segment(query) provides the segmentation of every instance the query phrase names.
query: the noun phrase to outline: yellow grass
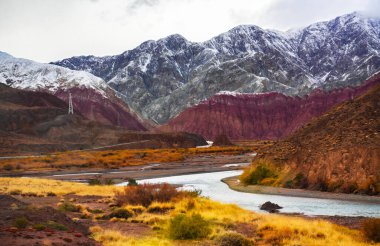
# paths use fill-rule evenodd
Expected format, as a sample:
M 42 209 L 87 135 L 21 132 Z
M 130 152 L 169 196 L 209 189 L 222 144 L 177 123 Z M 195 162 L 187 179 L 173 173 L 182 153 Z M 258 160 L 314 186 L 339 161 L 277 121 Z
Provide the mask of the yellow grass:
M 0 178 L 0 193 L 7 193 L 18 190 L 22 193 L 26 193 L 30 192 L 35 193 L 38 195 L 45 195 L 49 192 L 53 192 L 57 195 L 63 195 L 67 194 L 72 193 L 79 195 L 88 195 L 109 196 L 113 196 L 114 192 L 118 190 L 122 190 L 122 187 L 110 186 L 90 186 L 86 184 L 45 179 L 29 178 Z
M 260 215 L 257 221 L 258 226 L 258 230 L 262 232 L 265 240 L 274 242 L 277 240 L 282 240 L 283 245 L 324 245 L 351 246 L 368 245 L 359 231 L 353 230 L 321 220 L 305 220 L 305 219 L 279 215 Z
M 174 244 L 170 241 L 163 238 L 159 238 L 155 236 L 143 237 L 142 238 L 128 237 L 125 236 L 121 233 L 117 231 L 113 230 L 105 230 L 98 226 L 93 228 L 92 226 L 91 231 L 95 240 L 101 242 L 105 246 L 141 246 L 169 246 Z

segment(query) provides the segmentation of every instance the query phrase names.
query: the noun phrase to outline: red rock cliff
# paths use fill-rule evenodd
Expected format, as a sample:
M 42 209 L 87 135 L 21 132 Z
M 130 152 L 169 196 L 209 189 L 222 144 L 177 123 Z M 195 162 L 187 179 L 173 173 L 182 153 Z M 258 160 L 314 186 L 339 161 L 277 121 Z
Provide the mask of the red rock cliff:
M 160 130 L 167 131 L 184 131 L 199 134 L 203 136 L 207 139 L 213 139 L 219 135 L 224 134 L 233 139 L 280 139 L 290 135 L 310 120 L 321 115 L 334 106 L 340 103 L 353 98 L 361 94 L 371 88 L 376 81 L 369 81 L 368 83 L 356 88 L 349 88 L 337 90 L 327 92 L 319 90 L 313 92 L 309 95 L 302 98 L 286 96 L 279 93 L 247 94 L 218 94 L 192 107 L 185 110 L 166 125 L 160 127 Z

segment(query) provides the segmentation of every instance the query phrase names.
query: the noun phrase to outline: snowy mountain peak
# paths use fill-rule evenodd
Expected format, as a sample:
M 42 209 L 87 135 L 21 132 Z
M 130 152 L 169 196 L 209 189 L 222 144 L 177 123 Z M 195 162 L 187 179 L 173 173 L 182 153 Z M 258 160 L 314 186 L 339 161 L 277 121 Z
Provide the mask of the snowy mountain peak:
M 60 66 L 40 63 L 25 59 L 20 58 L 16 58 L 6 53 L 2 52 L 0 54 L 0 82 L 19 89 L 38 90 L 49 91 L 53 93 L 60 89 L 67 89 L 75 87 L 86 88 L 90 88 L 100 92 L 104 96 L 106 95 L 104 91 L 107 86 L 103 80 L 87 72 L 71 70 Z

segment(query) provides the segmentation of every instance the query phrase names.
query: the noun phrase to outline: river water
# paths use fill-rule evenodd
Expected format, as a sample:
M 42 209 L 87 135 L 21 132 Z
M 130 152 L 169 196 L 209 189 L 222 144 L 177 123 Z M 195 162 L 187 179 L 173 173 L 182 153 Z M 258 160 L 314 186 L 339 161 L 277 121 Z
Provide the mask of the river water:
M 306 215 L 327 215 L 331 216 L 335 215 L 344 216 L 357 216 L 380 217 L 380 204 L 376 203 L 372 203 L 326 199 L 295 197 L 276 195 L 255 194 L 239 192 L 229 189 L 229 187 L 220 180 L 224 178 L 239 175 L 243 171 L 229 171 L 184 175 L 167 177 L 141 180 L 139 183 L 160 183 L 164 182 L 172 184 L 182 185 L 186 188 L 194 188 L 202 190 L 202 196 L 206 196 L 214 200 L 226 203 L 231 203 L 236 204 L 243 208 L 254 211 L 262 212 L 258 207 L 265 202 L 270 201 L 278 204 L 284 208 L 279 211 L 289 213 L 302 213 Z M 119 185 L 127 185 L 125 183 Z

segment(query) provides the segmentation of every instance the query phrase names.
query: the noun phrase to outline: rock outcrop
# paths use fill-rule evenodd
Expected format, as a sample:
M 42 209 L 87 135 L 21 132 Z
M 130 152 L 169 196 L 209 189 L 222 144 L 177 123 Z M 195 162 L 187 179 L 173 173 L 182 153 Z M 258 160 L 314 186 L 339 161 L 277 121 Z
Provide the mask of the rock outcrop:
M 283 138 L 288 136 L 312 119 L 321 115 L 334 106 L 340 103 L 354 98 L 363 93 L 376 84 L 377 80 L 373 79 L 366 82 L 361 86 L 354 88 L 337 89 L 330 91 L 315 90 L 310 95 L 302 97 L 293 97 L 274 92 L 258 94 L 248 94 L 223 92 L 216 95 L 209 99 L 203 101 L 196 105 L 185 110 L 175 118 L 159 128 L 163 131 L 184 131 L 199 134 L 208 139 L 212 140 L 220 134 L 225 134 L 228 138 L 237 140 L 252 139 L 270 139 L 274 140 Z
M 266 202 L 259 207 L 261 208 L 259 209 L 264 210 L 270 213 L 277 213 L 279 209 L 280 209 L 284 208 L 275 203 L 273 203 L 269 201 L 268 201 Z

